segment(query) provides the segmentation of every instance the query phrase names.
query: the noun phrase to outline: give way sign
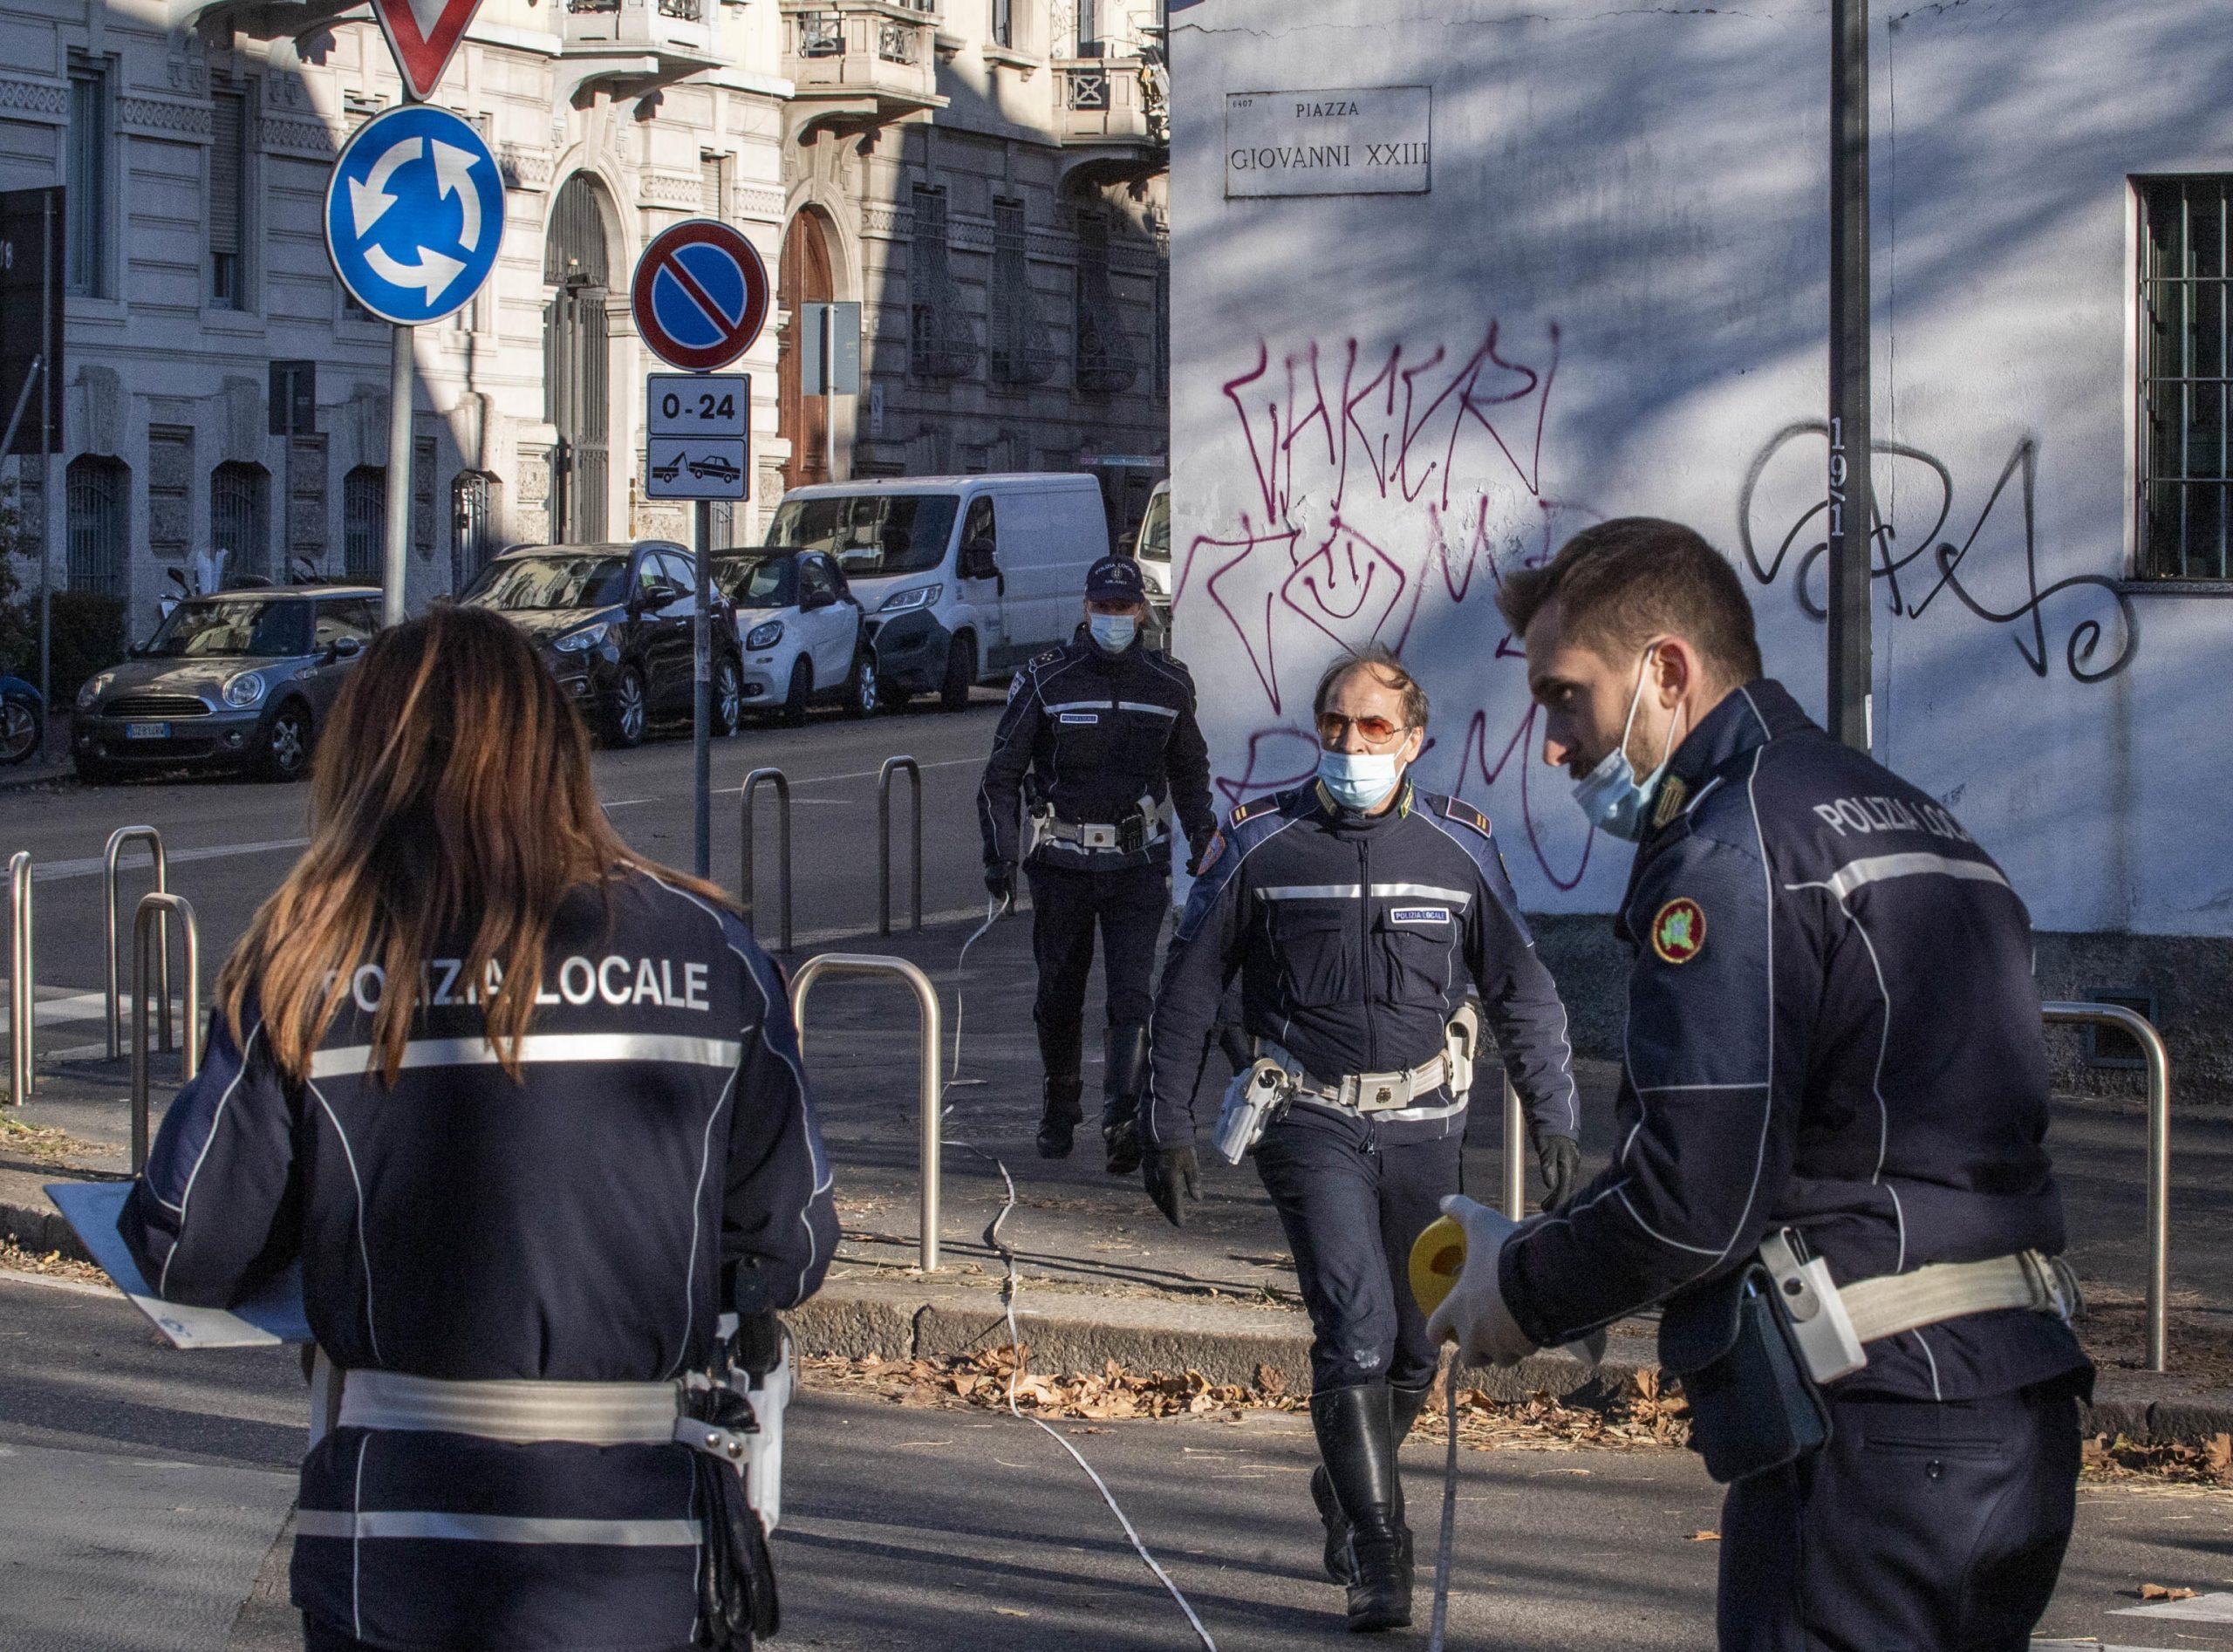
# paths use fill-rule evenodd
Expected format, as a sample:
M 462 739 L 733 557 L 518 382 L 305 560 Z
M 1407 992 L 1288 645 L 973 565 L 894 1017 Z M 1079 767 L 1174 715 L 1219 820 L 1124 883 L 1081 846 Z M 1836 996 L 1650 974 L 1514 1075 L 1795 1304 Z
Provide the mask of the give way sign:
M 421 101 L 431 96 L 481 0 L 371 0 L 372 10 L 385 32 L 410 99 Z

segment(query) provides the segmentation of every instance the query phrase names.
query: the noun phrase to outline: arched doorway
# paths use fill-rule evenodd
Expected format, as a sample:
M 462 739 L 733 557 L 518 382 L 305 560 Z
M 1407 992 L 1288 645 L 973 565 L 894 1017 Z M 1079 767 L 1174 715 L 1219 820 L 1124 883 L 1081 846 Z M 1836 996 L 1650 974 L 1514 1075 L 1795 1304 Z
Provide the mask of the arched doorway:
M 802 371 L 803 305 L 833 302 L 836 291 L 829 234 L 818 214 L 810 208 L 796 214 L 782 243 L 779 271 L 779 303 L 789 319 L 778 341 L 779 433 L 789 441 L 789 454 L 782 475 L 786 488 L 832 479 L 828 461 L 830 398 L 803 393 Z
M 565 181 L 554 204 L 546 241 L 545 283 L 555 290 L 546 307 L 544 330 L 546 418 L 556 428 L 558 439 L 550 454 L 550 507 L 552 537 L 563 543 L 602 540 L 607 532 L 610 420 L 608 304 L 611 266 L 607 220 L 597 182 L 578 172 Z

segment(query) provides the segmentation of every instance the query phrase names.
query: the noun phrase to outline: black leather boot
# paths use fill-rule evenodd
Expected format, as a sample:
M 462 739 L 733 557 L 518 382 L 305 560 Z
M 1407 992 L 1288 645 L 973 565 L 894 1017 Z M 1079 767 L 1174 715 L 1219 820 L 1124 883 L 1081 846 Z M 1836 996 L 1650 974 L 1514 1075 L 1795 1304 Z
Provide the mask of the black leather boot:
M 1403 1519 L 1400 1485 L 1396 1470 L 1390 1389 L 1382 1382 L 1313 1394 L 1310 1403 L 1312 1420 L 1334 1498 L 1348 1527 L 1348 1618 L 1352 1632 L 1374 1632 L 1410 1624 L 1413 1575 L 1411 1536 Z
M 1072 1150 L 1075 1128 L 1082 1122 L 1082 1080 L 1076 1077 L 1062 1078 L 1047 1078 L 1042 1114 L 1036 1138 L 1037 1151 L 1042 1158 L 1053 1159 L 1067 1157 Z
M 1322 1562 L 1330 1579 L 1346 1584 L 1350 1580 L 1348 1523 L 1343 1517 L 1326 1468 L 1322 1464 L 1314 1470 L 1308 1485 L 1326 1532 Z M 1427 1386 L 1413 1389 L 1390 1385 L 1391 1431 L 1396 1455 L 1396 1511 L 1400 1521 L 1403 1509 L 1400 1473 L 1400 1449 L 1426 1405 L 1432 1388 L 1431 1381 Z
M 1137 1024 L 1123 1024 L 1108 1028 L 1105 1044 L 1103 1135 L 1107 1150 L 1106 1170 L 1112 1175 L 1130 1176 L 1139 1171 L 1142 1158 L 1136 1122 L 1139 1101 L 1145 1084 L 1149 1047 L 1147 1027 Z
M 1035 1024 L 1045 1080 L 1043 1112 L 1035 1143 L 1041 1157 L 1050 1159 L 1068 1157 L 1072 1150 L 1075 1128 L 1082 1122 L 1081 1065 L 1082 1035 L 1075 1019 L 1051 1024 L 1035 1013 Z

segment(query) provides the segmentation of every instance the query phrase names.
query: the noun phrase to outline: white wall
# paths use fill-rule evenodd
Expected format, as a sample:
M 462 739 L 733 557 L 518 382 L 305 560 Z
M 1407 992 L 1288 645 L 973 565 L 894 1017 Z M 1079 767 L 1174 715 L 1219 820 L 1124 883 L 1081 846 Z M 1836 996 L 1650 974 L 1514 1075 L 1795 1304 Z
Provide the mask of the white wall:
M 1178 645 L 1199 680 L 1223 805 L 1307 771 L 1310 687 L 1339 646 L 1376 638 L 1401 645 L 1435 698 L 1434 741 L 1421 772 L 1491 813 L 1525 904 L 1546 911 L 1608 910 L 1629 859 L 1623 846 L 1586 839 L 1562 773 L 1540 767 L 1518 652 L 1494 612 L 1492 563 L 1542 555 L 1592 520 L 1642 513 L 1688 521 L 1745 567 L 1744 533 L 1772 579 L 1748 572 L 1770 670 L 1820 715 L 1825 630 L 1799 606 L 1796 572 L 1819 516 L 1775 568 L 1778 545 L 1822 495 L 1828 8 L 1820 2 L 1714 13 L 1620 11 L 1547 0 L 1173 0 L 1173 437 Z M 1991 0 L 1880 4 L 1874 35 L 1877 437 L 1929 457 L 1879 455 L 1874 477 L 1899 573 L 1876 584 L 1877 754 L 1950 805 L 2005 865 L 2043 930 L 2233 935 L 2230 599 L 2076 586 L 2032 600 L 2073 577 L 2122 580 L 2130 561 L 2132 174 L 2233 170 L 2233 39 L 2217 0 Z M 1427 195 L 1226 201 L 1221 130 L 1227 92 L 1428 85 L 1433 88 L 1432 190 Z M 1932 552 L 1943 542 L 1970 549 L 1944 589 Z

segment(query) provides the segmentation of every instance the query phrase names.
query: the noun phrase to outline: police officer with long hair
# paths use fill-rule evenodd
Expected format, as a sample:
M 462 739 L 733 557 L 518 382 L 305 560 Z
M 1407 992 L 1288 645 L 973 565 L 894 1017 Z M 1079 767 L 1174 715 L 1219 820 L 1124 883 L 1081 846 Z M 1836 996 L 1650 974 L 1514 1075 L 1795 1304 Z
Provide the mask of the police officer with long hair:
M 2066 1322 L 2076 1296 L 2062 1262 L 2064 1212 L 2046 1150 L 2047 1069 L 2028 912 L 2000 868 L 1943 803 L 1822 731 L 1763 669 L 1750 603 L 1731 565 L 1687 527 L 1638 517 L 1600 523 L 1571 539 L 1547 567 L 1507 573 L 1499 596 L 1544 717 L 1544 761 L 1566 769 L 1594 827 L 1638 844 L 1615 928 L 1633 956 L 1614 1163 L 1562 1212 L 1492 1237 L 1477 1216 L 1463 1276 L 1434 1319 L 1473 1358 L 1499 1364 L 1657 1305 L 1662 1364 L 1682 1378 L 1707 1469 L 1731 1486 L 1722 1520 L 1718 1643 L 1727 1652 L 1874 1648 L 2021 1652 L 2051 1597 L 2073 1520 L 2080 1398 L 2092 1369 Z
M 1198 1178 L 1192 1104 L 1227 983 L 1239 981 L 1242 1025 L 1253 1060 L 1241 1094 L 1260 1072 L 1277 1096 L 1252 1151 L 1287 1236 L 1313 1328 L 1311 1416 L 1323 1461 L 1311 1484 L 1324 1527 L 1326 1570 L 1346 1586 L 1349 1628 L 1378 1631 L 1409 1622 L 1414 1565 L 1396 1453 L 1426 1401 L 1438 1358 L 1403 1274 L 1412 1242 L 1459 1185 L 1471 1049 L 1453 1050 L 1451 1028 L 1474 993 L 1527 1112 L 1549 1205 L 1561 1201 L 1579 1173 L 1579 1111 L 1563 1006 L 1533 945 L 1485 816 L 1468 803 L 1417 788 L 1407 771 L 1424 747 L 1429 709 L 1425 690 L 1392 654 L 1377 648 L 1337 661 L 1319 682 L 1313 709 L 1322 754 L 1315 782 L 1239 807 L 1210 849 L 1171 943 L 1156 998 L 1144 1169 L 1147 1191 L 1176 1225 Z
M 1185 667 L 1142 638 L 1145 590 L 1136 562 L 1110 556 L 1087 572 L 1084 620 L 1071 642 L 1037 655 L 1014 677 L 980 790 L 986 884 L 997 900 L 1014 897 L 1020 858 L 1031 884 L 1038 990 L 1033 1011 L 1044 1071 L 1044 1105 L 1036 1144 L 1042 1157 L 1066 1157 L 1082 1119 L 1082 1009 L 1097 925 L 1101 935 L 1107 994 L 1103 1130 L 1110 1172 L 1131 1175 L 1140 1164 L 1136 1118 L 1146 1073 L 1155 946 L 1170 901 L 1171 836 L 1162 812 L 1168 801 L 1196 854 L 1206 847 L 1214 829 L 1205 744 L 1197 722 L 1194 683 Z
M 296 1258 L 321 1361 L 340 1372 L 338 1412 L 304 1463 L 291 1584 L 311 1648 L 741 1649 L 774 1623 L 773 1580 L 735 1462 L 754 1422 L 724 1377 L 723 1315 L 737 1314 L 764 1349 L 774 1314 L 816 1290 L 837 1240 L 830 1182 L 782 979 L 714 888 L 633 853 L 610 828 L 595 794 L 583 725 L 524 636 L 493 613 L 450 606 L 377 637 L 344 691 L 316 758 L 313 840 L 222 971 L 207 1064 L 173 1104 L 120 1224 L 147 1276 L 168 1300 L 221 1307 Z

